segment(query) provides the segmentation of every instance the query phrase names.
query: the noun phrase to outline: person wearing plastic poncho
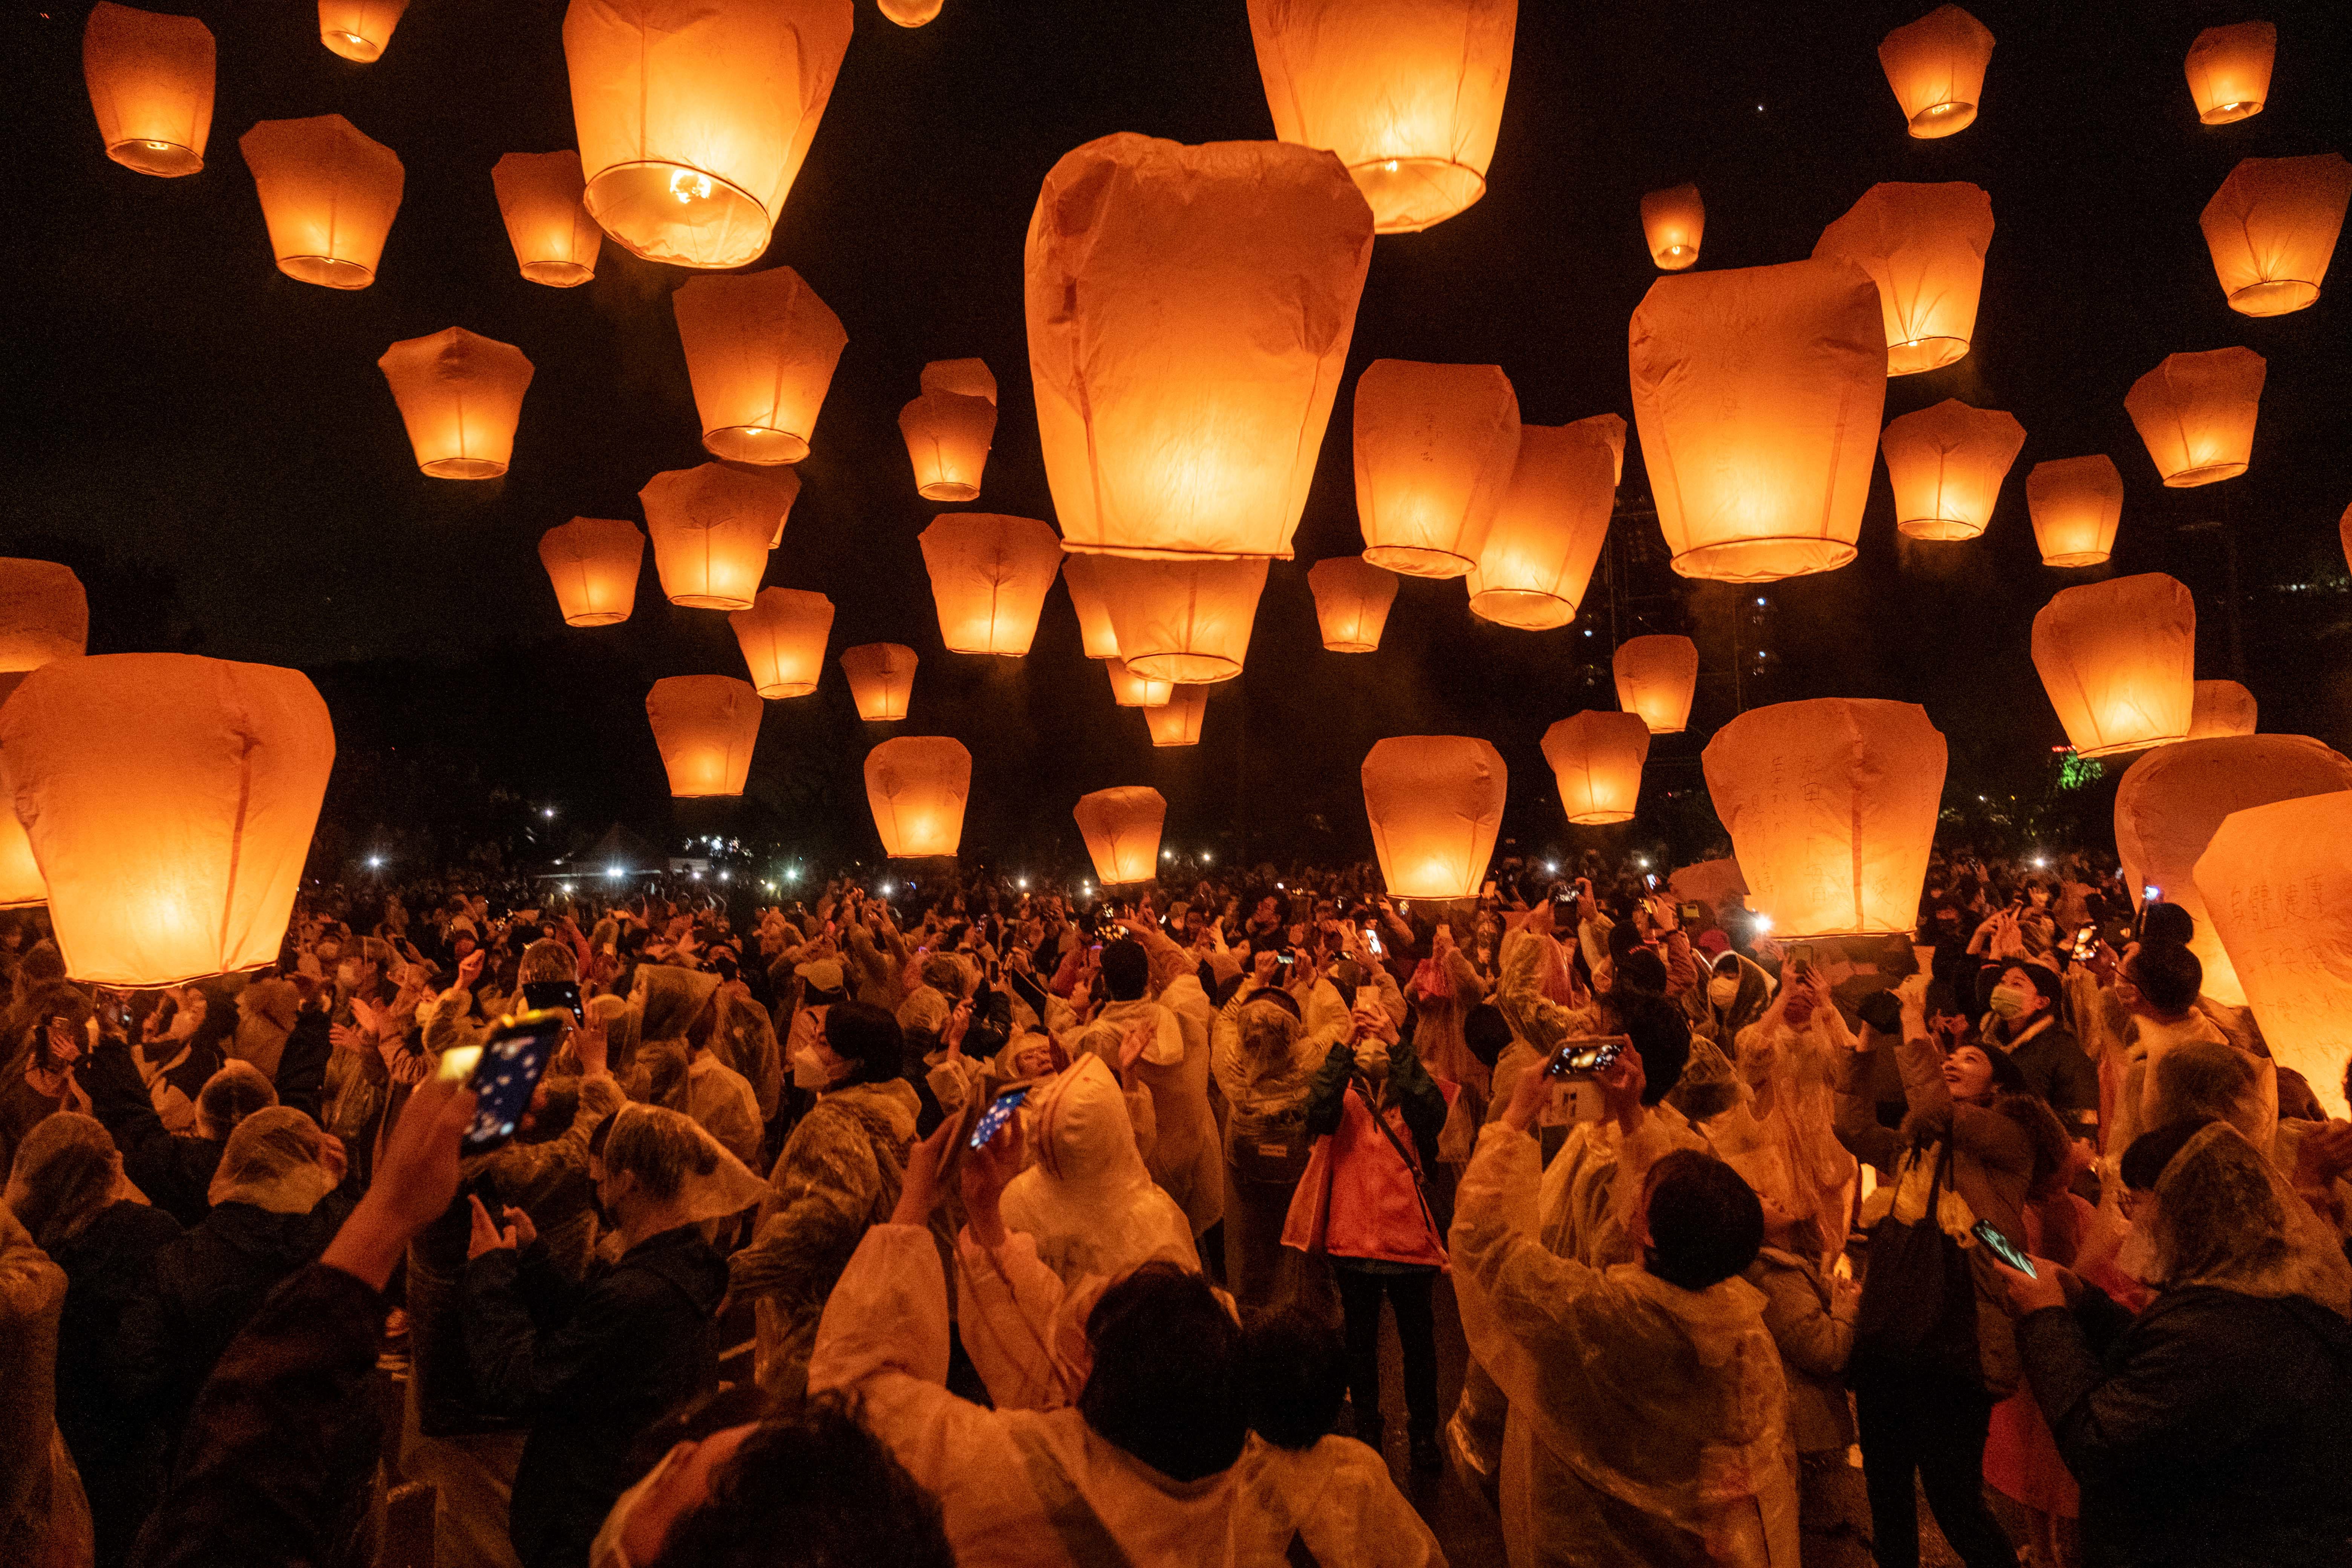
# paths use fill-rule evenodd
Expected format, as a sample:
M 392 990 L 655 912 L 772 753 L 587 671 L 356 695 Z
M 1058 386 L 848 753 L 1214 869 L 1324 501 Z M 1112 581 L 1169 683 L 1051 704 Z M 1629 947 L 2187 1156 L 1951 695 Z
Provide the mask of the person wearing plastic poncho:
M 1114 1062 L 1129 1032 L 1140 1023 L 1151 1031 L 1132 1072 L 1150 1091 L 1155 1107 L 1156 1143 L 1146 1159 L 1153 1178 L 1184 1210 L 1196 1238 L 1223 1217 L 1223 1164 L 1217 1126 L 1209 1099 L 1213 1010 L 1188 958 L 1147 919 L 1121 921 L 1135 940 L 1110 942 L 1102 952 L 1101 973 L 1111 999 L 1069 1046 L 1073 1057 L 1087 1051 Z
M 753 1166 L 760 1163 L 765 1133 L 755 1092 L 746 1078 L 721 1061 L 712 1047 L 722 1041 L 720 981 L 717 973 L 669 965 L 641 964 L 634 981 L 630 1006 L 637 1014 L 635 1061 L 625 1080 L 632 1099 L 681 1111 L 708 1131 L 736 1158 Z
M 1737 1102 L 1705 1124 L 1713 1151 L 1799 1224 L 1811 1255 L 1826 1259 L 1842 1246 L 1859 1170 L 1856 1159 L 1836 1137 L 1837 1086 L 1854 1048 L 1854 1039 L 1816 973 L 1810 973 L 1787 984 L 1756 1020 L 1736 1034 L 1733 1055 L 1740 1088 Z
M 1118 1083 L 1101 1058 L 1088 1054 L 1032 1091 L 1024 1107 L 1034 1163 L 1009 1184 L 1002 1199 L 1004 1225 L 1033 1238 L 1038 1257 L 1068 1286 L 1075 1288 L 1089 1278 L 1116 1279 L 1141 1263 L 1159 1258 L 1197 1270 L 1200 1261 L 1184 1213 L 1151 1179 L 1139 1152 Z

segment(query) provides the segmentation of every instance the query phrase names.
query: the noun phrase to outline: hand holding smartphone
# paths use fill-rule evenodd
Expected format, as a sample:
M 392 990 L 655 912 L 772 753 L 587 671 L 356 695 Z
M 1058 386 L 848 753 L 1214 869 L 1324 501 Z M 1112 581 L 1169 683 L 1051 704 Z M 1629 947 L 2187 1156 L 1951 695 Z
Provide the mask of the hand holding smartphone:
M 1979 1219 L 1972 1228 L 1972 1236 L 2003 1262 L 2032 1279 L 2038 1279 L 2038 1273 L 2030 1258 L 2005 1237 L 1990 1221 Z
M 499 1018 L 480 1047 L 455 1047 L 442 1058 L 440 1073 L 461 1079 L 477 1093 L 476 1111 L 460 1142 L 465 1152 L 482 1152 L 503 1145 L 512 1138 L 559 1044 L 573 1024 L 570 1014 L 549 1008 Z

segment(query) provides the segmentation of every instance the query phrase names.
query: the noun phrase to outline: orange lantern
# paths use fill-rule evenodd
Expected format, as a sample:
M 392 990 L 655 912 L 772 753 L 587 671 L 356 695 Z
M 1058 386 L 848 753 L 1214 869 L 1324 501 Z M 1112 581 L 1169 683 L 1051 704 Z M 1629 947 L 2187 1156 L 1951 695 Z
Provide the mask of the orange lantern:
M 2120 476 L 2112 460 L 2103 454 L 2040 462 L 2030 471 L 2026 486 L 2029 510 L 2043 564 L 2064 568 L 2095 565 L 2108 561 L 2118 528 L 2124 492 Z
M 712 462 L 693 468 L 657 473 L 639 493 L 654 549 L 657 574 L 669 602 L 685 607 L 742 610 L 753 604 L 773 541 L 780 533 L 799 489 L 795 475 L 747 473 Z
M 1137 675 L 1183 684 L 1228 679 L 1241 672 L 1267 570 L 1267 560 L 1145 560 L 1105 556 L 1096 575 L 1125 662 Z
M 1089 793 L 1078 799 L 1073 813 L 1102 886 L 1108 888 L 1157 881 L 1159 851 L 1168 805 L 1159 792 L 1147 786 L 1122 786 Z
M 2232 310 L 2252 316 L 2272 316 L 2301 310 L 2316 300 L 2352 199 L 2352 165 L 2338 153 L 2299 157 L 2244 160 L 2236 165 L 2204 209 L 2200 219 L 2218 278 Z
M 321 43 L 331 52 L 358 63 L 372 63 L 381 58 L 410 0 L 318 0 Z
M 542 534 L 539 551 L 567 626 L 588 627 L 614 625 L 628 619 L 633 611 L 646 540 L 632 521 L 577 517 Z
M 431 336 L 394 342 L 378 362 L 398 405 L 421 471 L 431 477 L 457 479 L 482 479 L 499 477 L 508 470 L 523 398 L 533 374 L 533 365 L 519 348 L 454 326 Z
M 1622 416 L 1612 414 L 1602 414 L 1572 422 L 1567 428 L 1574 430 L 1591 430 L 1610 447 L 1612 460 L 1612 489 L 1622 483 L 1626 425 Z
M 1525 426 L 1512 478 L 1467 584 L 1472 614 L 1498 624 L 1538 630 L 1564 626 L 1575 617 L 1606 535 L 1613 503 L 1612 459 L 1608 444 L 1597 429 L 1574 425 L 1558 427 Z
M 507 153 L 500 158 L 492 172 L 494 190 L 522 277 L 556 289 L 576 287 L 593 279 L 603 236 L 581 201 L 584 183 L 577 152 L 564 150 L 542 153 Z
M 1675 571 L 1688 577 L 1757 583 L 1834 569 L 1853 559 L 1885 398 L 1887 354 L 1878 290 L 1863 270 L 1843 261 L 1810 260 L 1770 267 L 1672 275 L 1654 281 L 1630 321 L 1629 354 L 1635 418 L 1660 524 Z
M 961 743 L 949 737 L 901 736 L 882 742 L 869 752 L 863 769 L 868 798 L 886 856 L 896 859 L 954 855 L 958 850 L 971 780 L 971 756 Z
M 1370 205 L 1379 233 L 1415 232 L 1452 217 L 1483 196 L 1509 79 L 1518 0 L 1396 0 L 1369 7 L 1359 0 L 1249 0 L 1251 31 L 1276 135 L 1284 142 L 1336 152 Z
M 816 690 L 835 606 L 824 594 L 770 586 L 759 592 L 751 608 L 730 613 L 729 619 L 743 653 L 755 689 L 761 699 L 784 699 L 807 695 Z
M 215 47 L 213 35 L 198 18 L 149 12 L 100 0 L 87 18 L 83 37 L 83 66 L 87 88 L 108 157 L 135 171 L 162 177 L 179 177 L 202 170 L 215 99 Z
M 672 295 L 672 301 L 702 425 L 704 447 L 721 458 L 761 465 L 796 463 L 807 456 L 811 433 L 847 337 L 838 319 L 791 268 L 774 268 L 760 273 L 692 279 Z
M 1176 685 L 1169 701 L 1161 706 L 1142 710 L 1153 747 L 1178 747 L 1198 744 L 1205 711 L 1207 688 L 1200 685 Z
M 1554 723 L 1542 741 L 1542 752 L 1553 770 L 1568 820 L 1574 825 L 1610 825 L 1632 820 L 1635 815 L 1643 772 L 1651 739 L 1646 723 L 1634 713 L 1587 710 Z
M 627 250 L 648 259 L 708 269 L 740 267 L 761 257 L 822 117 L 851 36 L 853 0 L 573 0 L 562 28 L 578 140 L 586 177 L 585 204 L 602 227 Z
M 1883 68 L 1915 138 L 1929 139 L 1948 136 L 1974 122 L 1995 37 L 1972 15 L 1948 3 L 1884 37 L 1878 51 Z
M 1361 781 L 1374 846 L 1388 894 L 1400 898 L 1454 900 L 1475 898 L 1493 853 L 1507 795 L 1507 769 L 1500 754 L 1485 740 L 1456 736 L 1404 736 L 1381 740 L 1370 750 L 1361 767 Z
M 919 539 L 931 584 L 943 642 L 950 652 L 1024 656 L 1031 647 L 1044 603 L 1062 562 L 1059 542 L 1049 524 L 1035 519 L 978 513 L 942 513 L 933 519 Z
M 899 26 L 911 29 L 924 26 L 936 18 L 943 6 L 943 0 L 879 0 L 879 9 L 886 17 Z
M 2000 487 L 2026 437 L 2021 425 L 2008 413 L 1979 409 L 1950 399 L 1888 422 L 1881 435 L 1881 446 L 1895 499 L 1899 531 L 1909 537 L 1935 541 L 1964 541 L 1980 537 L 1989 524 Z
M 2234 347 L 2207 352 L 2173 353 L 2136 383 L 2125 397 L 2126 407 L 2167 487 L 2186 488 L 2218 482 L 2243 473 L 2249 462 L 2260 397 L 2266 375 L 2266 361 L 2249 349 Z
M 29 906 L 46 901 L 47 891 L 27 836 L 13 807 L 0 808 L 0 910 Z M 0 707 L 4 705 L 25 678 L 25 672 L 0 673 Z M 0 793 L 5 791 L 5 757 L 0 757 Z
M 1683 733 L 1694 700 L 1698 664 L 1697 649 L 1691 638 L 1675 635 L 1651 635 L 1632 638 L 1618 647 L 1612 658 L 1612 672 L 1622 710 L 1641 716 L 1652 734 Z
M 1462 576 L 1474 567 L 1512 476 L 1521 437 L 1517 395 L 1500 367 L 1376 360 L 1364 370 L 1355 388 L 1353 416 L 1356 495 L 1367 563 L 1392 571 L 1436 578 Z
M 2194 683 L 2191 721 L 2188 739 L 2192 741 L 2253 734 L 2257 728 L 2257 701 L 2248 689 L 2234 680 L 2199 680 Z
M 2339 520 L 2339 543 L 2346 556 L 2347 568 L 2352 568 L 2352 503 L 2348 505 Z
M 2186 739 L 2193 712 L 2195 609 L 2188 589 L 2168 574 L 2142 574 L 2062 590 L 2035 616 L 2032 656 L 2050 699 L 2078 755 L 2098 757 L 2137 751 Z
M 996 381 L 982 360 L 967 359 L 930 363 L 921 372 L 922 395 L 903 407 L 898 419 L 917 479 L 919 494 L 929 500 L 968 501 L 977 498 L 997 418 Z
M 1376 652 L 1399 587 L 1395 574 L 1351 555 L 1318 561 L 1308 572 L 1309 586 L 1314 597 L 1323 646 L 1328 650 L 1348 653 Z
M 1688 184 L 1673 188 L 1647 193 L 1641 198 L 1640 212 L 1646 245 L 1655 266 L 1664 270 L 1679 271 L 1693 266 L 1698 258 L 1705 223 L 1705 207 L 1696 185 Z
M 181 655 L 130 654 L 61 659 L 30 672 L 0 709 L 0 755 L 5 755 L 9 791 L 46 884 L 51 926 L 70 978 L 127 987 L 163 986 L 277 961 L 336 750 L 328 708 L 307 679 L 294 670 Z
M 855 646 L 845 649 L 838 659 L 847 677 L 861 720 L 868 721 L 898 721 L 907 718 L 918 658 L 914 650 L 902 645 L 883 643 Z
M 2260 114 L 2265 104 L 2273 74 L 2276 47 L 2276 26 L 2263 20 L 2206 28 L 2194 40 L 2186 58 L 2184 69 L 2201 123 L 2211 125 L 2224 124 Z
M 2216 936 L 2278 1067 L 2300 1072 L 2334 1119 L 2347 1114 L 2342 1090 L 2348 1051 L 2343 1019 L 2352 1015 L 2352 792 L 2337 791 L 2238 809 L 2224 818 L 2194 867 L 2194 883 Z
M 1130 670 L 1122 659 L 1113 658 L 1104 662 L 1116 706 L 1151 709 L 1163 706 L 1172 699 L 1174 683 L 1162 679 L 1150 679 Z
M 63 563 L 26 558 L 0 557 L 0 674 L 27 671 L 58 660 L 81 656 L 87 645 L 89 614 L 86 590 L 75 573 Z
M 1847 213 L 1826 227 L 1813 249 L 1815 259 L 1848 259 L 1870 274 L 1879 289 L 1888 349 L 1889 376 L 1935 370 L 1966 356 L 1972 337 L 1988 246 L 1995 229 L 1989 195 L 1975 184 L 1955 182 L 1937 184 L 1884 183 L 1873 186 Z
M 1215 143 L 1196 147 L 1122 132 L 1068 153 L 1045 177 L 1028 232 L 1024 264 L 1028 341 L 1042 452 L 1067 549 L 1143 556 L 1288 557 L 1344 364 L 1372 244 L 1372 214 L 1334 155 L 1279 142 Z
M 698 675 L 663 678 L 652 683 L 645 706 L 674 799 L 741 795 L 763 716 L 761 698 L 750 683 L 730 676 Z
M 239 139 L 239 149 L 254 176 L 278 269 L 296 279 L 331 288 L 356 289 L 371 285 L 404 188 L 404 169 L 393 151 L 363 135 L 341 115 L 330 114 L 307 119 L 259 121 Z
M 1101 558 L 1094 555 L 1066 554 L 1061 572 L 1079 623 L 1085 656 L 1090 658 L 1110 658 L 1118 657 L 1118 638 L 1100 582 Z

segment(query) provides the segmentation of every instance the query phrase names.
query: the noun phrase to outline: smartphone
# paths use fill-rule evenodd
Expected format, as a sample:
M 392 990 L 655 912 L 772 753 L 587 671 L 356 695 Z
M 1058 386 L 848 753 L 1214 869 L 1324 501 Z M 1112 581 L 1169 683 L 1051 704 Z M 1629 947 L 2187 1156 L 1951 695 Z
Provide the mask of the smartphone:
M 1589 1079 L 1608 1068 L 1631 1044 L 1630 1037 L 1625 1036 L 1572 1037 L 1565 1041 L 1554 1052 L 1544 1070 L 1547 1077 Z
M 1375 958 L 1385 957 L 1384 949 L 1376 931 L 1371 927 L 1368 926 L 1363 929 L 1363 938 L 1367 949 Z
M 1787 949 L 1787 965 L 1789 973 L 1793 976 L 1801 976 L 1811 970 L 1813 960 L 1813 951 L 1811 943 L 1794 943 Z
M 2003 1262 L 2031 1278 L 2038 1278 L 2038 1274 L 2028 1256 L 2015 1246 L 1989 1221 L 1979 1219 L 1971 1229 L 1973 1237 Z
M 1659 879 L 1656 874 L 1652 873 L 1645 876 L 1645 883 L 1648 888 L 1655 889 L 1659 884 Z
M 578 1025 L 585 1027 L 584 1008 L 578 984 L 574 981 L 553 980 L 528 982 L 521 988 L 527 1009 L 533 1011 L 560 1008 L 570 1012 Z
M 2086 921 L 2079 929 L 2073 942 L 2072 956 L 2077 962 L 2088 960 L 2096 950 L 2098 927 L 2096 921 Z
M 1695 902 L 1685 902 L 1677 906 L 1677 921 L 1683 927 L 1695 929 L 1706 918 L 1703 907 Z
M 1292 950 L 1286 948 L 1277 951 L 1277 960 L 1279 964 L 1286 966 L 1293 963 L 1295 955 Z
M 572 1024 L 569 1014 L 555 1008 L 509 1015 L 494 1023 L 467 1080 L 478 1096 L 475 1114 L 460 1142 L 467 1152 L 481 1152 L 502 1145 L 511 1139 L 555 1050 Z
M 976 1152 L 986 1146 L 1025 1101 L 1032 1086 L 1026 1083 L 1003 1090 L 989 1105 L 974 1124 L 967 1141 L 969 1149 Z

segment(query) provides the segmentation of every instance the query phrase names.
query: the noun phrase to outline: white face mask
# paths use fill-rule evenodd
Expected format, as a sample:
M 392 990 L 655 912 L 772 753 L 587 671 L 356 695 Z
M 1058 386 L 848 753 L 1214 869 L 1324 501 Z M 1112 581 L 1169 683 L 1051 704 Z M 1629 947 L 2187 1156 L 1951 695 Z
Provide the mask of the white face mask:
M 590 1568 L 637 1568 L 623 1543 L 632 1514 L 653 1491 L 665 1473 L 688 1445 L 677 1444 L 635 1485 L 629 1488 L 616 1500 L 593 1542 L 589 1555 Z
M 361 965 L 356 962 L 345 961 L 338 964 L 336 972 L 337 984 L 343 989 L 349 991 L 356 989 L 361 980 Z
M 812 1048 L 803 1048 L 791 1054 L 790 1061 L 794 1087 L 806 1090 L 821 1092 L 830 1088 L 834 1078 L 833 1072 Z
M 1707 984 L 1707 994 L 1710 1003 L 1717 1008 L 1727 1009 L 1737 1001 L 1741 980 L 1736 975 L 1713 977 Z

